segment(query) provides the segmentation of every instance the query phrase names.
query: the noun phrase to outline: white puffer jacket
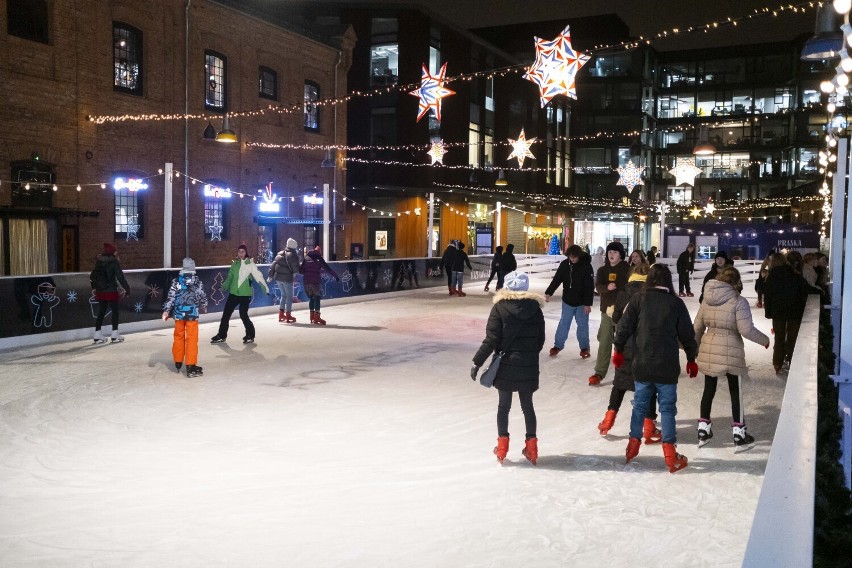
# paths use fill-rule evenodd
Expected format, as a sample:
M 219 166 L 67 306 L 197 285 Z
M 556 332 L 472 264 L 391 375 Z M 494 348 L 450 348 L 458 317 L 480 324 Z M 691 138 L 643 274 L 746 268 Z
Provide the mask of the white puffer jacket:
M 730 284 L 717 280 L 709 280 L 704 291 L 704 299 L 694 321 L 694 327 L 699 347 L 697 362 L 700 372 L 710 376 L 723 377 L 728 373 L 742 377 L 747 371 L 744 349 L 743 337 L 764 346 L 769 344 L 769 338 L 754 326 L 748 301 L 740 295 Z

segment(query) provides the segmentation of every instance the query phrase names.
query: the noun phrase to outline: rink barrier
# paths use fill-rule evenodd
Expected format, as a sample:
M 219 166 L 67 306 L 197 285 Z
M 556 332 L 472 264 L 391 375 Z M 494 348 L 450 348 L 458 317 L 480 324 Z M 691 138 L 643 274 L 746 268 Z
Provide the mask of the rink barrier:
M 776 567 L 802 568 L 812 566 L 813 550 L 816 449 L 818 401 L 817 385 L 817 365 L 819 342 L 819 296 L 809 295 L 790 367 L 778 421 L 767 463 L 742 566 L 749 568 Z
M 0 350 L 83 339 L 91 336 L 99 306 L 90 287 L 88 271 L 83 273 L 68 273 L 0 278 Z M 442 268 L 440 258 L 403 258 L 388 260 L 339 261 L 329 263 L 341 279 L 339 283 L 331 276 L 323 274 L 323 301 L 354 301 L 364 296 L 409 290 L 447 287 L 447 278 Z M 120 329 L 123 333 L 162 328 L 162 307 L 170 282 L 179 274 L 179 269 L 162 269 L 123 270 L 132 292 L 120 301 Z M 201 323 L 220 319 L 227 295 L 220 289 L 230 266 L 198 267 L 197 273 L 208 296 L 208 313 L 200 317 Z M 276 313 L 281 294 L 273 281 L 267 294 L 257 283 L 253 284 L 254 295 L 250 308 L 251 314 Z M 532 273 L 552 273 L 564 257 L 545 255 L 516 255 L 519 269 Z M 465 282 L 476 282 L 489 278 L 492 255 L 469 256 L 473 270 L 465 270 Z M 295 297 L 294 312 L 306 308 L 308 299 L 301 286 L 301 275 L 297 275 L 294 284 Z M 104 328 L 110 332 L 110 314 L 104 320 Z M 268 274 L 269 263 L 259 266 L 264 275 Z

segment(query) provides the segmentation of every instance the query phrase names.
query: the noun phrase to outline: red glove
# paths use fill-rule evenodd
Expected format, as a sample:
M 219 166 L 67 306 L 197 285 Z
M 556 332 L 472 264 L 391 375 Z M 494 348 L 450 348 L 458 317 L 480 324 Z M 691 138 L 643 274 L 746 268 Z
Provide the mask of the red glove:
M 621 368 L 624 364 L 624 356 L 622 352 L 614 351 L 612 358 L 612 362 L 615 368 Z
M 698 373 L 698 367 L 696 361 L 689 361 L 686 366 L 687 373 L 690 378 L 696 377 Z

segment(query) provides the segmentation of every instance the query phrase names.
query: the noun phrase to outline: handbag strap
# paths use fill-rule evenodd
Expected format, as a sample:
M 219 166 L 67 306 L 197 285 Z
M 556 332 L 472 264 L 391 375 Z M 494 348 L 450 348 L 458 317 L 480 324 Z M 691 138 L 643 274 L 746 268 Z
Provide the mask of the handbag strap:
M 517 330 L 511 337 L 502 350 L 499 351 L 499 353 L 502 357 L 508 349 L 508 348 L 513 342 L 519 333 L 520 331 L 520 326 Z

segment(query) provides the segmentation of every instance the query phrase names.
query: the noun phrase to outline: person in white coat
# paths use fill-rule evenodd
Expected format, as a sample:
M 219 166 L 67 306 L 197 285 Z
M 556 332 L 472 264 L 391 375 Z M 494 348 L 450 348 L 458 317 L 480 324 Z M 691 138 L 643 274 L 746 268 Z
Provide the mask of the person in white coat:
M 742 284 L 739 271 L 732 267 L 725 267 L 719 271 L 715 279 L 707 282 L 703 301 L 694 321 L 694 327 L 699 346 L 697 361 L 699 368 L 705 372 L 705 384 L 700 407 L 700 417 L 698 425 L 698 443 L 700 447 L 709 442 L 713 435 L 711 424 L 711 407 L 716 392 L 718 379 L 722 374 L 727 376 L 732 408 L 732 425 L 735 453 L 754 448 L 754 438 L 747 432 L 743 409 L 741 376 L 747 371 L 743 337 L 768 348 L 771 342 L 767 336 L 755 328 L 748 301 L 741 296 Z
M 590 263 L 593 270 L 594 274 L 597 274 L 597 270 L 606 264 L 606 253 L 603 247 L 599 246 L 596 250 L 595 254 L 591 255 L 591 259 Z M 597 292 L 594 293 L 597 294 Z

